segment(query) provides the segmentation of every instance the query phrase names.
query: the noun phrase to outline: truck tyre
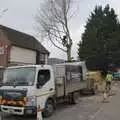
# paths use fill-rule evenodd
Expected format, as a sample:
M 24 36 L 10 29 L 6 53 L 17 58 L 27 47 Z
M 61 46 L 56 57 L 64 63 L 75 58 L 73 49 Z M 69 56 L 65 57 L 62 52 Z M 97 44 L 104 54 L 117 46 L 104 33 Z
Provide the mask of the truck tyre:
M 45 108 L 43 112 L 43 116 L 46 117 L 48 117 L 52 115 L 54 111 L 55 107 L 54 109 L 54 104 L 52 100 L 48 100 L 46 103 Z
M 92 94 L 95 95 L 98 93 L 98 86 L 96 85 L 92 90 Z
M 74 92 L 72 95 L 72 104 L 78 104 L 79 102 L 79 93 L 78 92 Z

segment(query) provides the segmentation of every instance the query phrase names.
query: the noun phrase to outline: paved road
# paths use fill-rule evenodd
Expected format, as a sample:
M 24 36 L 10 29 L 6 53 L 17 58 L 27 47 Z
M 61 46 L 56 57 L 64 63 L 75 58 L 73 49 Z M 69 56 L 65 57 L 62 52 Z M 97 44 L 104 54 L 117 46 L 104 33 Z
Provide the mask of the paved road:
M 115 96 L 110 97 L 109 100 L 111 102 L 107 103 L 104 103 L 99 110 L 95 113 L 93 118 L 90 120 L 120 120 L 120 89 L 118 89 Z
M 45 120 L 120 120 L 120 113 L 119 115 L 120 107 L 120 101 L 119 103 L 120 97 L 120 93 L 118 92 L 116 96 L 112 98 L 110 103 L 106 103 L 105 106 L 102 102 L 101 104 L 102 96 L 100 95 L 95 96 L 81 97 L 79 103 L 80 104 L 75 105 L 63 104 L 58 105 L 57 108 L 56 112 L 53 115 L 53 116 L 48 119 L 43 119 Z M 36 118 L 34 117 L 23 117 L 7 115 L 3 115 L 5 116 L 2 116 L 2 120 L 36 120 Z M 119 118 L 118 119 L 111 117 L 112 114 L 113 113 L 115 114 L 112 116 L 119 116 Z M 114 87 L 114 92 L 118 91 L 118 87 Z M 111 114 L 110 116 L 106 115 L 108 114 L 109 109 L 111 111 L 110 114 Z M 116 114 L 113 112 L 117 110 Z M 107 118 L 104 119 L 105 116 L 109 117 Z M 110 117 L 113 119 L 108 118 Z

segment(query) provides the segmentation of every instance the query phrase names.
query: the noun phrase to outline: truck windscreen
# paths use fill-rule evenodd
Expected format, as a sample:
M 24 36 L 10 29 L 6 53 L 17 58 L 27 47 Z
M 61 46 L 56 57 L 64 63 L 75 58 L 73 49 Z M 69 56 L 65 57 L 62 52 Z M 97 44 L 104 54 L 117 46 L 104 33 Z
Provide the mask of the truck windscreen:
M 8 86 L 14 86 L 12 85 L 17 86 L 30 86 L 34 85 L 35 78 L 35 74 L 36 68 L 34 67 L 21 67 L 19 68 L 9 68 L 5 70 L 4 82 L 3 85 Z

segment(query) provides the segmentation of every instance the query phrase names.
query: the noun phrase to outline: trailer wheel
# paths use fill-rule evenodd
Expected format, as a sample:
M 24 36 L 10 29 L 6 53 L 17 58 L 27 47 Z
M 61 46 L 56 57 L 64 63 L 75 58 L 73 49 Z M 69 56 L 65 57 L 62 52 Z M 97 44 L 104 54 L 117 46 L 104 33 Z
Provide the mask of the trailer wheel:
M 55 110 L 54 105 L 54 104 L 52 100 L 48 100 L 46 103 L 45 108 L 43 112 L 43 116 L 46 117 L 47 117 L 51 116 L 54 112 L 54 108 Z
M 79 102 L 79 93 L 78 92 L 74 92 L 72 95 L 72 104 L 78 104 Z

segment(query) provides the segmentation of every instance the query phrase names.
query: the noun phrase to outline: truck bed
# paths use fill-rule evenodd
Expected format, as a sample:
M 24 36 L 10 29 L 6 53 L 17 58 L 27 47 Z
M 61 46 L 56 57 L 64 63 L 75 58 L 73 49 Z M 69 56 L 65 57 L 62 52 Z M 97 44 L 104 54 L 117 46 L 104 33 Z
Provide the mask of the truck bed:
M 80 90 L 86 87 L 86 81 L 83 74 L 85 74 L 82 72 L 84 72 L 83 68 L 81 64 L 74 64 L 70 63 L 72 64 L 68 63 L 70 64 L 59 64 L 54 66 L 55 77 L 56 89 L 56 95 L 57 97 L 66 96 L 70 93 L 72 93 L 72 92 Z

